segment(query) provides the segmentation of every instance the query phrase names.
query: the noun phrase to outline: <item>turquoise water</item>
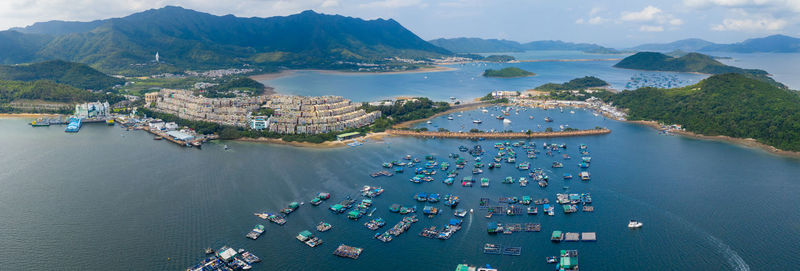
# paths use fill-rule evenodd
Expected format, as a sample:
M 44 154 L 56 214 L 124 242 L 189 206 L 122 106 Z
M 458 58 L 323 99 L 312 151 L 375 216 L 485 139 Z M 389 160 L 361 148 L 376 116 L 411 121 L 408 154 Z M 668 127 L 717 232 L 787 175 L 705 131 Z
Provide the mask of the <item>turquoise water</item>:
M 395 177 L 370 178 L 368 174 L 381 168 L 380 164 L 410 154 L 419 157 L 430 153 L 442 159 L 462 145 L 480 144 L 489 150 L 495 141 L 482 141 L 398 138 L 351 148 L 321 150 L 236 142 L 219 142 L 206 145 L 202 150 L 184 148 L 162 141 L 153 141 L 150 134 L 101 125 L 86 125 L 78 134 L 64 134 L 63 127 L 31 128 L 21 119 L 0 119 L 0 163 L 4 168 L 0 177 L 0 262 L 13 263 L 16 270 L 67 269 L 181 270 L 203 258 L 202 248 L 227 244 L 245 248 L 266 259 L 255 270 L 392 270 L 401 265 L 413 270 L 451 270 L 458 263 L 489 264 L 502 270 L 551 270 L 543 259 L 563 249 L 579 249 L 582 269 L 590 270 L 756 270 L 768 265 L 785 271 L 800 264 L 800 231 L 798 203 L 800 164 L 797 160 L 776 157 L 763 152 L 722 143 L 659 135 L 650 128 L 608 120 L 577 109 L 575 114 L 554 113 L 555 122 L 575 117 L 574 126 L 606 126 L 614 131 L 609 135 L 535 141 L 567 143 L 570 156 L 577 157 L 576 144 L 587 143 L 592 154 L 592 182 L 563 181 L 558 177 L 565 172 L 578 173 L 575 157 L 561 169 L 548 168 L 553 159 L 541 154 L 532 165 L 544 168 L 554 180 L 549 188 L 499 184 L 503 177 L 523 175 L 511 166 L 482 174 L 492 180 L 490 188 L 446 186 L 440 173 L 432 183 L 409 183 L 410 171 Z M 476 214 L 465 219 L 464 228 L 447 241 L 431 240 L 417 236 L 424 226 L 443 225 L 452 217 L 449 210 L 431 219 L 422 217 L 407 233 L 386 244 L 371 238 L 374 233 L 363 226 L 366 217 L 354 222 L 325 208 L 349 194 L 354 196 L 362 185 L 381 185 L 387 191 L 375 200 L 377 210 L 373 217 L 382 217 L 392 226 L 402 217 L 386 210 L 391 203 L 417 204 L 411 197 L 418 192 L 453 193 L 462 197 L 461 208 L 475 208 Z M 526 196 L 555 198 L 565 184 L 574 193 L 591 192 L 596 212 L 552 216 L 496 216 L 490 221 L 542 223 L 542 232 L 487 235 L 484 214 L 477 209 L 479 197 Z M 307 204 L 289 216 L 287 225 L 280 226 L 255 218 L 254 211 L 277 210 L 292 201 L 307 201 L 319 191 L 333 192 L 333 199 L 316 208 Z M 599 239 L 594 243 L 551 243 L 548 238 L 551 230 L 596 231 Z M 294 236 L 324 220 L 335 225 L 331 231 L 317 234 L 327 243 L 313 249 L 294 240 Z M 484 255 L 479 249 L 486 243 L 522 246 L 522 256 Z M 359 260 L 338 258 L 330 254 L 339 243 L 365 248 Z M 257 241 L 243 237 L 257 222 L 266 225 L 266 233 Z M 645 222 L 643 229 L 632 231 L 625 226 L 632 217 Z M 442 118 L 432 121 L 436 125 L 452 122 Z M 537 126 L 541 119 L 527 123 Z
M 499 63 L 472 63 L 446 66 L 457 70 L 437 72 L 397 74 L 349 74 L 345 75 L 310 71 L 297 71 L 291 75 L 261 82 L 274 88 L 280 93 L 300 95 L 323 95 L 330 94 L 341 95 L 357 101 L 371 101 L 399 96 L 424 96 L 439 100 L 446 100 L 450 97 L 467 100 L 482 96 L 494 90 L 511 90 L 520 91 L 533 88 L 548 82 L 565 82 L 578 77 L 589 76 L 596 76 L 610 83 L 614 88 L 623 89 L 631 77 L 642 72 L 611 67 L 618 61 L 597 61 L 551 62 L 543 62 Z M 546 52 L 530 52 L 513 54 L 521 60 L 581 59 L 597 59 L 622 58 L 626 55 L 600 55 L 569 51 L 548 51 Z M 500 69 L 506 67 L 518 67 L 536 73 L 536 76 L 520 78 L 487 78 L 480 75 L 487 69 Z M 679 79 L 692 85 L 707 76 L 687 73 L 676 73 Z

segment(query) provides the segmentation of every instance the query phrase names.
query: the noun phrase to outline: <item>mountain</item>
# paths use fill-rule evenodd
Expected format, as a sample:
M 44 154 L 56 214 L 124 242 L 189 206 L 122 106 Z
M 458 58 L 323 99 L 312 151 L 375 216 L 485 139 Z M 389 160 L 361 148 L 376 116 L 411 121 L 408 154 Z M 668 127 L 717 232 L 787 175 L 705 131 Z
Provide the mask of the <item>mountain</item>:
M 566 42 L 555 40 L 550 40 L 546 41 L 535 41 L 527 43 L 521 44 L 525 50 L 570 50 L 581 51 L 589 53 L 606 53 L 610 54 L 621 53 L 615 49 L 605 47 L 598 45 L 594 44 L 582 43 L 576 43 Z
M 762 81 L 753 79 L 742 74 L 723 74 L 709 77 L 694 85 L 675 89 L 642 88 L 634 91 L 624 91 L 604 99 L 611 101 L 616 105 L 628 109 L 628 118 L 632 120 L 654 120 L 669 124 L 682 124 L 686 130 L 705 135 L 722 135 L 739 138 L 753 138 L 762 143 L 786 150 L 800 151 L 800 136 L 797 132 L 800 126 L 800 96 L 793 91 L 780 88 Z
M 679 50 L 677 51 L 695 52 L 700 50 L 708 46 L 716 45 L 715 43 L 700 39 L 692 38 L 694 39 L 686 39 L 673 42 L 669 43 L 658 43 L 644 44 L 631 48 L 631 50 L 638 51 L 658 51 L 663 52 L 674 51 Z
M 640 52 L 623 59 L 613 66 L 619 68 L 656 71 L 691 72 L 710 74 L 736 73 L 743 74 L 775 85 L 781 88 L 787 87 L 771 79 L 766 71 L 755 69 L 744 69 L 726 65 L 714 59 L 710 56 L 698 53 L 689 53 L 680 57 L 674 57 L 655 52 Z
M 492 39 L 470 38 L 454 38 L 450 39 L 441 38 L 428 41 L 434 45 L 441 47 L 456 53 L 483 53 L 506 52 L 520 52 L 524 51 L 521 44 L 515 41 Z
M 727 44 L 719 44 L 707 46 L 700 50 L 705 51 L 732 52 L 743 53 L 765 52 L 774 53 L 781 53 L 800 52 L 800 38 L 796 38 L 783 35 L 773 35 L 762 38 L 749 39 L 739 43 Z
M 111 77 L 92 68 L 84 64 L 67 62 L 65 61 L 55 60 L 50 61 L 25 65 L 0 65 L 0 80 L 27 81 L 47 80 L 81 89 L 86 89 L 99 90 L 104 89 L 109 90 L 113 86 L 126 83 L 123 79 Z
M 235 67 L 244 65 L 324 68 L 339 65 L 344 62 L 379 62 L 388 57 L 421 58 L 449 55 L 449 51 L 426 42 L 392 19 L 365 20 L 337 15 L 328 15 L 307 11 L 290 16 L 263 18 L 242 18 L 231 15 L 218 16 L 172 6 L 137 13 L 126 17 L 82 23 L 56 21 L 35 24 L 23 29 L 5 31 L 0 33 L 11 36 L 45 35 L 49 38 L 41 48 L 34 48 L 34 60 L 61 59 L 89 64 L 104 71 L 125 71 L 133 69 L 161 69 L 172 70 Z M 20 61 L 6 56 L 0 62 L 13 63 Z M 161 57 L 163 63 L 153 63 L 156 51 Z
M 429 41 L 429 42 L 435 45 L 457 53 L 482 53 L 505 52 L 520 52 L 528 50 L 574 50 L 592 53 L 620 53 L 617 50 L 594 44 L 582 43 L 574 43 L 559 41 L 535 41 L 522 44 L 515 41 L 492 39 L 468 38 L 457 38 L 447 39 L 441 38 Z
M 14 31 L 0 31 L 0 64 L 8 64 L 29 62 L 35 59 L 38 51 L 42 49 L 51 38 L 47 36 L 38 34 L 25 34 Z

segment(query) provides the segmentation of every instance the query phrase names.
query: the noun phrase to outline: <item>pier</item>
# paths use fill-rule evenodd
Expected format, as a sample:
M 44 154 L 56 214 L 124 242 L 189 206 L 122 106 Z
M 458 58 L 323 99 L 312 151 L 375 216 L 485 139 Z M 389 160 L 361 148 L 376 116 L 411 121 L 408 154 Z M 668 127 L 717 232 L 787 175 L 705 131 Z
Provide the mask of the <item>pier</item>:
M 385 131 L 390 135 L 407 136 L 434 138 L 452 138 L 475 139 L 481 138 L 490 139 L 530 138 L 541 138 L 564 137 L 602 135 L 611 133 L 611 129 L 600 128 L 602 129 L 595 129 L 572 131 L 535 132 L 528 133 L 522 132 L 499 132 L 495 133 L 487 132 L 448 132 L 426 131 L 402 130 L 398 130 L 394 129 Z

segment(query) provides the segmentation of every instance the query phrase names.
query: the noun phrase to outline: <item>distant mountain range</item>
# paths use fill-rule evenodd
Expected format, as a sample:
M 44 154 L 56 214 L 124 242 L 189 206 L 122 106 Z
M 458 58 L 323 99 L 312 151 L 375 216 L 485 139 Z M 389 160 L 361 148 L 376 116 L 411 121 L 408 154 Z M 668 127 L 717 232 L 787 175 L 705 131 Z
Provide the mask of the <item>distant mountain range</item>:
M 440 39 L 430 40 L 430 43 L 456 53 L 486 53 L 509 52 L 520 52 L 530 50 L 574 50 L 595 53 L 620 53 L 617 50 L 594 44 L 584 43 L 574 43 L 559 41 L 536 41 L 525 43 L 520 43 L 515 41 L 492 39 L 470 38 L 453 38 L 449 39 L 441 38 Z
M 218 16 L 173 6 L 167 6 L 130 15 L 126 17 L 86 22 L 51 21 L 0 32 L 0 63 L 7 64 L 59 59 L 89 64 L 104 71 L 155 70 L 175 70 L 232 67 L 245 65 L 323 68 L 339 65 L 344 62 L 376 62 L 388 57 L 421 58 L 451 55 L 449 51 L 426 42 L 392 19 L 365 20 L 337 15 L 328 15 L 307 11 L 291 16 L 263 18 L 242 18 L 231 15 Z M 157 51 L 164 64 L 157 65 L 153 63 Z
M 631 48 L 631 50 L 638 51 L 659 51 L 664 52 L 677 50 L 691 52 L 724 52 L 747 53 L 765 52 L 772 53 L 785 53 L 800 52 L 800 38 L 796 38 L 783 35 L 773 35 L 768 37 L 748 39 L 742 42 L 730 44 L 719 44 L 699 39 L 689 39 L 681 40 L 669 43 L 657 44 L 644 44 Z

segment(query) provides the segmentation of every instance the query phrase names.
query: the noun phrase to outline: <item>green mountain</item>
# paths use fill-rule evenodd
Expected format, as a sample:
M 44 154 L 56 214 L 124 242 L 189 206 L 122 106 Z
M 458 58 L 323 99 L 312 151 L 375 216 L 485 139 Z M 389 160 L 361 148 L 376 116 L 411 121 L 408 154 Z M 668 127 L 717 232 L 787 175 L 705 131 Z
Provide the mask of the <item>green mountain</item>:
M 787 88 L 783 85 L 773 80 L 766 71 L 755 69 L 744 69 L 723 64 L 716 60 L 710 56 L 698 53 L 689 53 L 679 57 L 674 57 L 655 52 L 640 52 L 623 59 L 613 66 L 619 68 L 655 71 L 693 72 L 709 74 L 740 73 L 764 81 L 782 88 Z
M 774 35 L 761 38 L 749 39 L 739 43 L 729 44 L 718 44 L 707 46 L 700 50 L 704 51 L 731 52 L 746 53 L 762 52 L 781 53 L 800 52 L 800 38 L 796 38 L 783 35 Z
M 715 43 L 700 39 L 692 38 L 694 39 L 689 39 L 679 40 L 674 42 L 668 43 L 658 43 L 644 44 L 631 48 L 631 50 L 638 51 L 659 51 L 663 52 L 674 51 L 680 51 L 693 52 L 698 51 L 702 49 L 707 46 L 716 45 Z
M 348 62 L 381 62 L 387 57 L 422 58 L 450 55 L 450 52 L 426 42 L 392 19 L 365 20 L 337 15 L 326 15 L 308 11 L 289 16 L 264 18 L 241 18 L 230 15 L 218 16 L 172 6 L 150 10 L 124 17 L 85 23 L 50 22 L 38 24 L 17 30 L 28 33 L 23 35 L 44 35 L 49 37 L 40 49 L 34 49 L 34 60 L 62 59 L 89 64 L 104 71 L 114 71 L 131 72 L 137 70 L 160 71 L 181 71 L 188 68 L 197 69 L 231 67 L 250 65 L 273 67 L 281 66 L 311 68 L 327 68 L 343 66 Z M 156 51 L 161 56 L 161 63 L 153 62 Z M 19 61 L 4 57 L 0 62 L 14 63 Z M 9 36 L 20 32 L 11 30 L 2 32 Z
M 110 90 L 113 86 L 126 83 L 123 79 L 112 77 L 98 71 L 86 65 L 58 60 L 44 62 L 24 65 L 0 65 L 0 80 L 27 81 L 47 80 L 81 89 L 104 90 Z
M 8 81 L 0 80 L 0 112 L 4 110 L 4 103 L 20 100 L 30 100 L 54 102 L 71 103 L 93 101 L 107 101 L 114 103 L 124 99 L 117 95 L 99 94 L 81 89 L 47 80 L 39 80 L 26 82 L 22 81 Z
M 488 77 L 509 78 L 523 77 L 532 76 L 536 74 L 516 67 L 507 67 L 499 70 L 490 69 L 486 69 L 482 76 Z
M 626 91 L 604 98 L 619 106 L 628 109 L 629 119 L 636 120 L 654 120 L 666 123 L 682 124 L 689 131 L 706 135 L 722 135 L 740 138 L 753 138 L 762 143 L 786 150 L 800 151 L 800 96 L 794 91 L 783 89 L 762 81 L 753 79 L 742 74 L 724 74 L 712 76 L 694 85 L 675 89 L 642 88 L 634 91 Z
M 582 51 L 592 53 L 620 53 L 617 50 L 594 44 L 582 43 L 574 43 L 559 41 L 536 41 L 525 43 L 520 43 L 515 41 L 492 39 L 468 38 L 457 38 L 447 39 L 441 38 L 429 41 L 429 42 L 435 45 L 457 53 L 483 53 L 506 52 L 520 52 L 528 50 L 571 50 Z

